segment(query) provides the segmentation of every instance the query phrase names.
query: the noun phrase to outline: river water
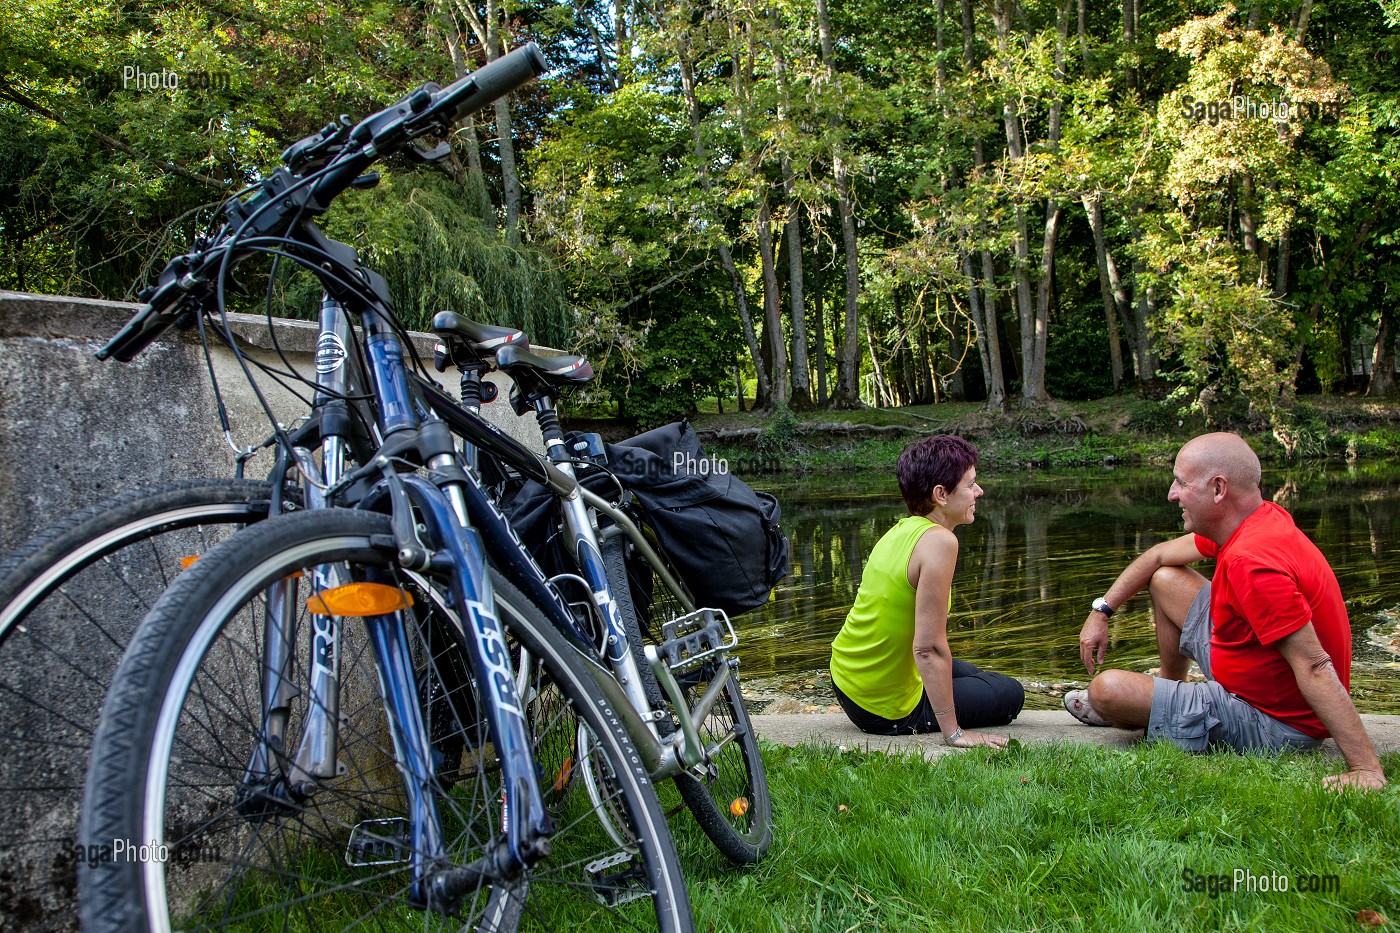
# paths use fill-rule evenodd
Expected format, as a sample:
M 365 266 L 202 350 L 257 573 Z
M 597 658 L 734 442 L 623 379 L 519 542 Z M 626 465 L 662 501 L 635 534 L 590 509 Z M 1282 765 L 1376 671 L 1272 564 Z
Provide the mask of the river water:
M 959 529 L 961 558 L 954 578 L 949 640 L 954 656 L 1019 678 L 1028 688 L 1028 708 L 1058 708 L 1060 692 L 1087 679 L 1078 655 L 1077 636 L 1091 602 L 1137 554 L 1156 542 L 1182 534 L 1180 509 L 1165 499 L 1171 474 L 1165 466 L 1058 471 L 978 471 L 985 491 L 974 523 Z M 797 697 L 810 708 L 833 704 L 827 672 L 829 646 L 853 600 L 865 559 L 877 539 L 906 512 L 891 472 L 800 477 L 753 477 L 748 482 L 777 496 L 791 545 L 791 572 L 764 607 L 737 619 L 743 676 L 755 699 Z M 1400 551 L 1391 530 L 1400 523 L 1400 466 L 1310 466 L 1265 472 L 1264 492 L 1292 513 L 1297 523 L 1319 546 L 1337 573 L 1350 615 L 1354 638 L 1352 693 L 1362 712 L 1400 712 Z M 1149 601 L 1144 593 L 1114 615 L 1107 665 L 1146 672 L 1157 664 Z

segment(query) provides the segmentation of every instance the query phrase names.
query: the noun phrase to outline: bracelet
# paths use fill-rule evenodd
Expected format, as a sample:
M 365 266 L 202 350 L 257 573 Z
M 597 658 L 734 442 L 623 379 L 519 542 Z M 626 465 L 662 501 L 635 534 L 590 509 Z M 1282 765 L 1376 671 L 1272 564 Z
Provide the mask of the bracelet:
M 958 728 L 952 733 L 945 736 L 944 741 L 945 745 L 952 745 L 963 736 L 964 732 L 962 728 Z
M 951 706 L 946 709 L 939 711 L 934 711 L 935 717 L 943 716 L 953 711 L 955 707 Z

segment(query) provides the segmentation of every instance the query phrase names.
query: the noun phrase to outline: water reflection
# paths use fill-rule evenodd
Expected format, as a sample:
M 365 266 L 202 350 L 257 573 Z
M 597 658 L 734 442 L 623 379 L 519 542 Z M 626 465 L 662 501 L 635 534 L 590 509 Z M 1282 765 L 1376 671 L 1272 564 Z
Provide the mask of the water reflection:
M 1043 473 L 978 474 L 987 495 L 979 502 L 977 522 L 960 529 L 960 564 L 954 582 L 949 641 L 955 655 L 1035 684 L 1084 680 L 1076 639 L 1092 598 L 1101 594 L 1129 561 L 1156 542 L 1182 533 L 1180 509 L 1165 500 L 1170 473 L 1163 467 Z M 776 494 L 783 506 L 783 525 L 791 541 L 792 571 L 766 607 L 742 617 L 742 652 L 746 681 L 794 683 L 817 677 L 826 670 L 830 644 L 852 602 L 866 555 L 881 535 L 906 513 L 891 473 L 793 479 L 756 478 L 751 484 Z M 1400 511 L 1400 467 L 1329 468 L 1317 467 L 1265 474 L 1265 493 L 1283 505 L 1332 562 L 1346 598 L 1354 633 L 1353 694 L 1363 712 L 1400 712 L 1400 663 L 1375 643 L 1393 631 L 1400 616 L 1400 555 L 1392 544 L 1391 527 Z M 1111 620 L 1109 664 L 1143 672 L 1156 666 L 1156 650 L 1148 600 L 1141 595 Z

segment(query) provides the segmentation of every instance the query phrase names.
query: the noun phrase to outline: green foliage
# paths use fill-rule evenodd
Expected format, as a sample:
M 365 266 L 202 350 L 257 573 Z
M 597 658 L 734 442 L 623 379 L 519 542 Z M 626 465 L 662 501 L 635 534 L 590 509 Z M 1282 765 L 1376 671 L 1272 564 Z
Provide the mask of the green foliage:
M 1341 0 L 1313 6 L 1305 41 L 1296 41 L 1298 4 L 1140 4 L 1136 38 L 1124 39 L 1121 5 L 1087 2 L 1082 32 L 1074 9 L 1034 0 L 999 22 L 1002 4 L 973 4 L 966 50 L 958 6 L 860 0 L 831 5 L 831 66 L 827 65 L 813 0 L 757 5 L 523 2 L 509 6 L 508 44 L 539 38 L 557 69 L 511 105 L 525 189 L 522 249 L 498 244 L 474 188 L 389 165 L 381 191 L 349 197 L 327 221 L 387 275 L 416 326 L 437 306 L 524 325 L 539 339 L 586 351 L 606 374 L 593 400 L 650 422 L 676 416 L 729 380 L 736 355 L 751 365 L 719 247 L 729 247 L 761 339 L 764 285 L 756 246 L 759 204 L 772 211 L 782 335 L 793 340 L 782 225 L 798 217 L 803 238 L 808 329 L 823 293 L 828 354 L 839 341 L 845 257 L 834 172 L 839 156 L 853 192 L 861 282 L 860 323 L 878 362 L 908 352 L 943 377 L 978 353 L 963 350 L 975 327 L 963 257 L 989 252 L 1004 345 L 1019 354 L 1017 271 L 1024 268 L 1032 302 L 1038 301 L 1047 198 L 1062 211 L 1049 297 L 1047 384 L 1052 395 L 1080 399 L 1110 391 L 1096 252 L 1080 198 L 1097 198 L 1128 306 L 1151 318 L 1150 348 L 1175 378 L 1181 405 L 1269 413 L 1293 385 L 1300 349 L 1329 392 L 1349 388 L 1342 353 L 1400 293 L 1400 23 L 1392 0 Z M 470 64 L 483 58 L 460 5 L 231 0 L 217 9 L 189 0 L 154 7 L 71 0 L 0 0 L 0 287 L 126 298 L 193 236 L 200 213 L 275 164 L 281 149 L 340 113 L 365 114 L 423 81 L 453 74 L 446 38 L 453 33 Z M 1199 119 L 1196 105 L 1238 98 L 1342 106 L 1327 119 Z M 212 86 L 140 91 L 120 86 L 124 67 L 221 77 Z M 499 153 L 491 120 L 477 121 L 486 188 L 499 198 Z M 682 59 L 693 77 L 695 123 L 682 87 Z M 1025 153 L 1013 154 L 1007 128 L 1025 135 Z M 1290 259 L 1286 282 L 1277 271 L 1286 233 Z M 465 132 L 455 142 L 465 165 Z
M 346 194 L 326 218 L 325 232 L 358 248 L 364 263 L 387 278 L 401 318 L 411 329 L 428 330 L 433 313 L 447 309 L 474 319 L 523 329 L 540 346 L 570 347 L 575 336 L 574 317 L 560 278 L 547 257 L 529 246 L 511 247 L 473 213 L 460 185 L 431 172 L 387 176 L 372 192 Z M 309 314 L 317 308 L 318 287 L 290 302 Z

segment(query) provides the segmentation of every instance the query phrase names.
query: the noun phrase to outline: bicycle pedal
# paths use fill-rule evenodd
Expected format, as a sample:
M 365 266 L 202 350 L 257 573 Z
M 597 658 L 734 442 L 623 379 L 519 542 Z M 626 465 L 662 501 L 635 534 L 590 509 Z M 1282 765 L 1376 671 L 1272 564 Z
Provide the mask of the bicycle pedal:
M 632 853 L 621 851 L 585 865 L 585 873 L 593 879 L 588 883 L 596 899 L 606 907 L 616 907 L 634 900 L 650 897 L 652 892 L 641 867 L 636 861 Z M 609 874 L 605 874 L 609 869 L 627 865 L 623 870 Z
M 727 614 L 721 609 L 703 608 L 662 623 L 663 640 L 655 647 L 672 671 L 677 671 L 695 667 L 712 657 L 726 653 L 737 646 L 738 640 Z
M 402 818 L 364 820 L 353 828 L 346 848 L 346 864 L 352 867 L 362 867 L 407 862 L 411 859 L 411 842 L 409 820 Z

